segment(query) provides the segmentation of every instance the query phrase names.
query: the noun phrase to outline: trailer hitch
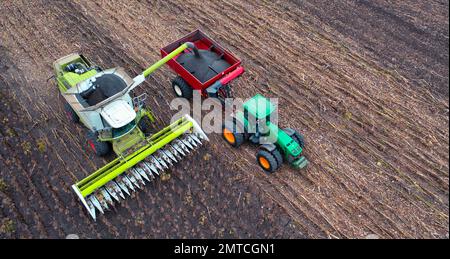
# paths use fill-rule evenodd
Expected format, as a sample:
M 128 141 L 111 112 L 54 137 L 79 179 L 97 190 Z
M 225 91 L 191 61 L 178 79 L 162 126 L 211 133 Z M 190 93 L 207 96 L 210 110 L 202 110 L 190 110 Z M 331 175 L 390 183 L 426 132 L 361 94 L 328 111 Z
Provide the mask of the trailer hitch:
M 238 67 L 233 71 L 226 75 L 224 77 L 217 81 L 205 90 L 207 91 L 208 96 L 213 97 L 217 97 L 218 92 L 222 87 L 226 85 L 231 81 L 238 77 L 239 76 L 244 72 L 244 68 L 240 66 L 241 67 Z

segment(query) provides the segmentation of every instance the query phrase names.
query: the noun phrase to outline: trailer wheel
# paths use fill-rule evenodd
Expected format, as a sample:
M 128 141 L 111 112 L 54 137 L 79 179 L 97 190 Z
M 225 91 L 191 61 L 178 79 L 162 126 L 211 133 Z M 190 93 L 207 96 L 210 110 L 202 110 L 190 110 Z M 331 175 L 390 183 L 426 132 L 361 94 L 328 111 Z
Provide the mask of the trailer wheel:
M 189 85 L 184 79 L 179 76 L 172 81 L 172 86 L 176 96 L 188 99 L 191 99 L 193 95 L 192 90 L 192 89 Z
M 265 150 L 262 149 L 258 151 L 257 156 L 256 154 L 257 161 L 260 166 L 265 172 L 270 174 L 271 173 L 275 172 L 279 167 L 280 166 L 278 162 L 277 163 L 277 158 L 271 153 Z
M 79 121 L 79 117 L 70 105 L 66 102 L 65 104 L 64 102 L 64 108 L 66 116 L 69 121 L 73 123 L 78 123 Z
M 90 131 L 87 134 L 87 142 L 89 149 L 93 151 L 97 156 L 103 156 L 107 155 L 110 151 L 111 150 L 110 146 L 108 142 L 103 142 L 98 140 L 98 138 L 96 134 Z
M 236 148 L 243 144 L 244 140 L 245 140 L 244 135 L 244 133 L 238 133 L 234 130 L 229 129 L 229 128 L 224 125 L 223 128 L 223 137 L 226 141 L 227 142 L 234 147 L 236 147 Z
M 299 144 L 302 149 L 304 149 L 305 145 L 305 143 L 304 136 L 298 132 L 290 128 L 285 128 L 284 131 Z

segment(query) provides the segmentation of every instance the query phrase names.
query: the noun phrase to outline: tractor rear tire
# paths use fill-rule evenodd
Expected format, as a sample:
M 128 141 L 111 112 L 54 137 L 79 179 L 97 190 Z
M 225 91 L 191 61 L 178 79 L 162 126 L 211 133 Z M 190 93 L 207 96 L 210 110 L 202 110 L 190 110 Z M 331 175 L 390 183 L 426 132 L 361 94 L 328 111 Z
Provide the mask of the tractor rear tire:
M 179 97 L 181 97 L 189 100 L 192 99 L 193 95 L 193 90 L 190 86 L 184 79 L 179 76 L 172 81 L 172 86 L 176 96 Z
M 256 155 L 257 161 L 260 166 L 265 172 L 270 174 L 274 172 L 278 169 L 280 165 L 277 160 L 277 159 L 274 154 L 263 149 L 260 149 Z
M 98 138 L 96 134 L 90 131 L 87 134 L 87 143 L 89 148 L 98 156 L 104 156 L 110 153 L 111 149 L 110 144 L 107 142 L 103 142 L 98 140 Z
M 245 138 L 244 133 L 237 133 L 236 130 L 229 129 L 227 126 L 223 125 L 223 132 L 222 130 L 223 137 L 227 143 L 236 148 L 243 144 L 245 140 Z
M 305 145 L 305 143 L 304 136 L 296 131 L 290 128 L 285 128 L 284 131 L 292 138 L 297 142 L 302 149 L 304 149 Z
M 64 108 L 66 116 L 70 122 L 74 123 L 78 123 L 80 119 L 79 118 L 79 117 L 70 105 L 66 102 L 65 104 L 64 102 Z

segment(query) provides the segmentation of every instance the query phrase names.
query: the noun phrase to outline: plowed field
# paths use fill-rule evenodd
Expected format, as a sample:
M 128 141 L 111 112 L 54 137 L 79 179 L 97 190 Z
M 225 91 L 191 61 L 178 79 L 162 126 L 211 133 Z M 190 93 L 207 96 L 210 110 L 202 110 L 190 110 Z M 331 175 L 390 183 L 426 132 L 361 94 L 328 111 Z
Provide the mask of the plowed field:
M 377 0 L 373 1 L 210 1 L 190 0 L 147 1 L 139 0 L 117 1 L 94 1 L 4 0 L 0 5 L 0 238 L 63 238 L 70 233 L 86 238 L 363 238 L 370 234 L 385 238 L 449 238 L 449 48 L 448 1 L 435 0 L 426 2 Z M 257 93 L 279 98 L 279 119 L 281 126 L 295 128 L 305 135 L 307 143 L 305 153 L 311 163 L 306 170 L 297 171 L 285 166 L 275 174 L 269 176 L 262 173 L 255 161 L 256 146 L 246 145 L 237 150 L 226 145 L 220 135 L 210 134 L 210 143 L 172 169 L 170 180 L 155 182 L 93 223 L 70 189 L 72 184 L 113 158 L 96 158 L 85 146 L 85 129 L 80 125 L 70 125 L 64 116 L 63 101 L 53 80 L 47 81 L 52 74 L 52 61 L 73 52 L 81 52 L 103 68 L 122 66 L 132 76 L 136 75 L 159 58 L 159 48 L 198 28 L 241 58 L 247 72 L 232 85 L 235 97 L 248 98 Z M 170 83 L 175 76 L 166 66 L 155 73 L 139 90 L 151 96 L 147 101 L 158 118 L 156 127 L 162 128 L 176 111 L 167 111 L 173 95 Z

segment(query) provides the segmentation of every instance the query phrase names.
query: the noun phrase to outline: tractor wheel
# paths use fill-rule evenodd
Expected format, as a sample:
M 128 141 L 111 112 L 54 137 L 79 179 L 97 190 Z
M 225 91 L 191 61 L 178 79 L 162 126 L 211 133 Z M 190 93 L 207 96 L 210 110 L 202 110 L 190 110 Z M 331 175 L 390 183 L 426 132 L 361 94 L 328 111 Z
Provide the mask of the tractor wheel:
M 143 132 L 146 137 L 150 136 L 152 132 L 151 133 L 152 125 L 150 119 L 146 116 L 145 116 L 140 120 L 138 125 L 140 130 Z
M 284 131 L 299 144 L 302 149 L 304 149 L 305 145 L 305 143 L 304 136 L 296 131 L 290 128 L 285 128 Z
M 99 141 L 96 134 L 90 131 L 87 134 L 87 143 L 89 148 L 98 156 L 103 156 L 107 155 L 110 151 L 111 150 L 110 145 L 108 142 L 103 142 Z
M 276 171 L 279 168 L 280 164 L 279 164 L 275 155 L 263 149 L 259 150 L 256 156 L 258 164 L 259 164 L 264 171 L 268 173 L 272 173 Z
M 73 109 L 68 103 L 64 103 L 64 108 L 66 116 L 69 121 L 73 123 L 78 123 L 79 121 L 79 117 Z
M 185 80 L 179 76 L 172 81 L 172 86 L 176 96 L 179 97 L 180 97 L 190 100 L 188 99 L 192 99 L 193 95 L 193 90 Z
M 223 128 L 223 136 L 226 141 L 231 145 L 236 148 L 240 146 L 245 141 L 244 134 L 245 133 L 238 133 L 234 130 L 229 129 L 229 128 L 224 125 Z

